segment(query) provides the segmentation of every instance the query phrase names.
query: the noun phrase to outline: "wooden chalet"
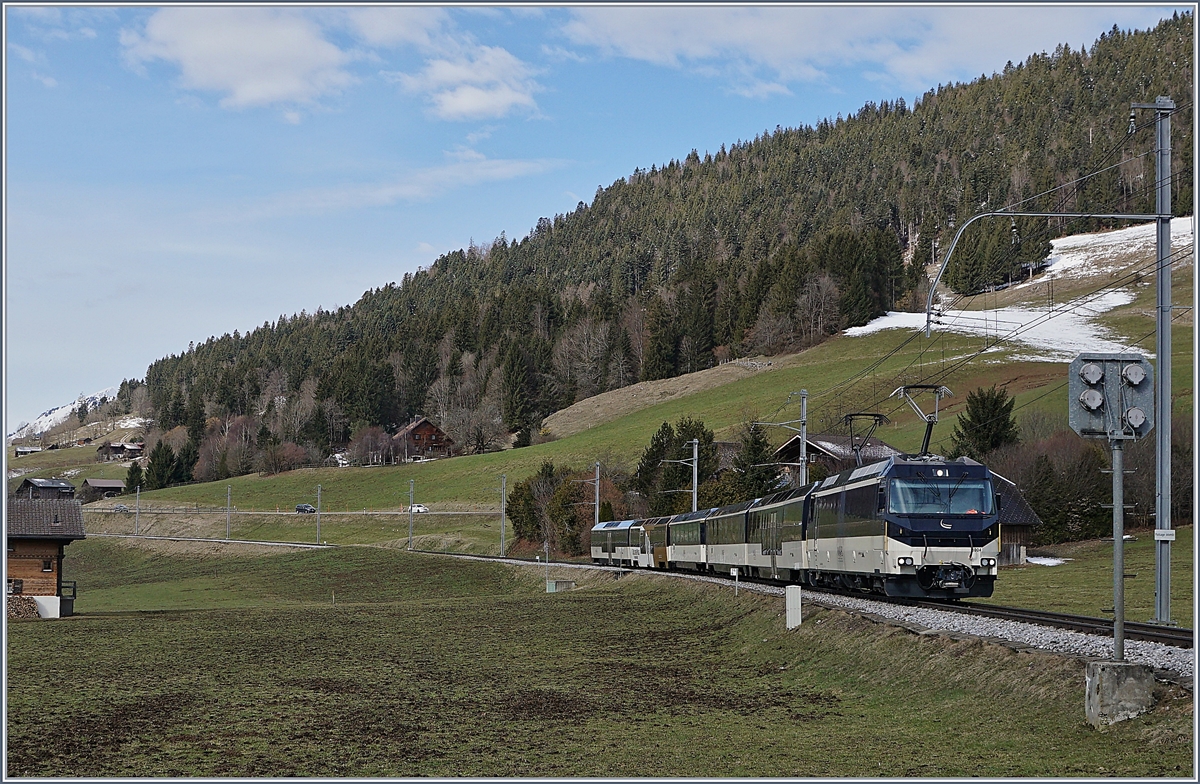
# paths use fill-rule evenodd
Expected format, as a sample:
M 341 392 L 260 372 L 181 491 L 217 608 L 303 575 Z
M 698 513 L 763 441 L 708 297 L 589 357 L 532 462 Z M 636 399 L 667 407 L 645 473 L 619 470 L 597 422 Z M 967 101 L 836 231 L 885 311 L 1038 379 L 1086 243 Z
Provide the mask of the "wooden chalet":
M 856 460 L 849 436 L 818 434 L 807 434 L 807 456 L 810 467 L 810 478 L 813 473 L 811 469 L 813 465 L 821 466 L 824 470 L 823 477 L 856 467 Z M 861 445 L 862 461 L 864 465 L 900 455 L 901 451 L 873 437 L 864 441 L 856 437 L 855 442 Z M 779 447 L 774 454 L 775 461 L 781 463 L 798 463 L 801 451 L 801 437 L 797 434 Z M 789 465 L 784 467 L 789 474 L 798 473 L 798 466 Z
M 392 439 L 396 455 L 408 462 L 414 459 L 429 459 L 453 455 L 455 442 L 443 431 L 425 417 L 420 417 L 402 428 Z
M 17 446 L 15 449 L 15 457 L 22 457 L 41 452 L 43 448 L 40 446 Z
M 87 478 L 83 482 L 78 492 L 79 499 L 85 504 L 103 498 L 121 494 L 125 491 L 125 481 L 120 479 L 107 479 Z
M 144 452 L 144 446 L 140 443 L 114 443 L 104 442 L 97 449 L 97 462 L 120 461 L 141 458 Z
M 19 498 L 51 500 L 56 499 L 71 499 L 75 497 L 76 488 L 69 481 L 62 479 L 49 479 L 27 478 L 17 487 L 12 496 Z
M 1032 545 L 1035 527 L 1043 523 L 1013 482 L 993 471 L 994 487 L 999 497 L 1001 506 L 999 516 L 1001 534 L 999 564 L 1006 565 L 1026 563 L 1028 547 Z
M 85 537 L 80 501 L 69 499 L 43 499 L 9 498 L 7 505 L 7 594 L 33 596 L 41 618 L 54 618 L 73 614 L 75 583 L 62 581 L 62 567 L 65 545 Z

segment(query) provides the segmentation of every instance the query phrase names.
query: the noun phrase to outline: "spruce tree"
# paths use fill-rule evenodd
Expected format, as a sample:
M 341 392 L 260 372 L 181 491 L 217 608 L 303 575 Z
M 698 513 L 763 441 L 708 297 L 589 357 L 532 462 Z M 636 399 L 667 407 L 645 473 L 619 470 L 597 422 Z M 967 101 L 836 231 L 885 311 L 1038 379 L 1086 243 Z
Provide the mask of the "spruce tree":
M 984 456 L 1002 446 L 1019 443 L 1019 430 L 1012 413 L 1016 398 L 1010 398 L 1006 390 L 999 389 L 994 385 L 988 389 L 980 388 L 968 393 L 965 412 L 959 416 L 954 429 L 951 453 L 952 458 L 964 455 L 976 460 L 982 460 Z
M 777 471 L 773 463 L 773 455 L 764 429 L 761 425 L 752 422 L 745 426 L 741 438 L 741 449 L 733 461 L 734 469 L 738 472 L 740 489 L 744 500 L 748 500 L 769 494 L 777 485 Z
M 124 492 L 127 494 L 132 494 L 136 492 L 138 488 L 144 485 L 144 480 L 143 471 L 138 460 L 134 459 L 130 465 L 125 480 L 125 488 Z
M 164 488 L 170 485 L 174 475 L 175 455 L 171 447 L 161 439 L 150 454 L 143 485 L 144 489 L 149 490 Z

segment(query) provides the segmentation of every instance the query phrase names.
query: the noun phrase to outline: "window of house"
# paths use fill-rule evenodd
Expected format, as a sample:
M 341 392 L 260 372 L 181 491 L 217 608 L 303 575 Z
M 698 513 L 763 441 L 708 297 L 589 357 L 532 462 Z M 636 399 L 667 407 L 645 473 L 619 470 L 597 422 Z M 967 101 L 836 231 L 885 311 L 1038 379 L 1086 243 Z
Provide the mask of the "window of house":
M 53 561 L 49 559 L 43 559 L 42 564 L 42 572 L 53 572 Z

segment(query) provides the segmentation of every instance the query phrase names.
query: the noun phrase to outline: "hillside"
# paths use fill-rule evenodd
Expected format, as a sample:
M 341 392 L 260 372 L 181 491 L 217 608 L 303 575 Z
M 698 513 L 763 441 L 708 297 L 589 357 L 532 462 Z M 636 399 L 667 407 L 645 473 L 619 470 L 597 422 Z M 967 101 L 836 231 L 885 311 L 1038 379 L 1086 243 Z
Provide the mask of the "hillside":
M 145 375 L 151 402 L 162 430 L 186 426 L 197 452 L 222 449 L 210 423 L 243 416 L 273 439 L 325 453 L 371 425 L 391 430 L 416 414 L 431 416 L 457 440 L 485 450 L 519 432 L 534 433 L 544 417 L 600 393 L 709 368 L 732 358 L 792 353 L 921 298 L 923 263 L 952 224 L 986 206 L 1029 198 L 1030 209 L 1146 211 L 1152 197 L 1144 153 L 1151 143 L 1145 128 L 1128 137 L 1128 103 L 1157 94 L 1190 95 L 1192 17 L 1186 13 L 1145 32 L 1112 31 L 1084 51 L 1065 46 L 966 84 L 937 86 L 913 104 L 885 102 L 812 127 L 784 128 L 705 154 L 636 169 L 569 214 L 540 219 L 528 236 L 449 253 L 425 270 L 364 294 L 354 306 L 281 318 L 249 333 L 210 338 L 152 364 Z M 1099 228 L 1101 221 L 1019 221 L 1016 245 L 1003 221 L 967 234 L 947 281 L 960 293 L 1003 280 L 1040 261 L 1056 236 Z M 1191 214 L 1191 107 L 1183 101 L 1174 125 L 1175 209 Z M 1078 187 L 1052 190 L 1101 169 Z

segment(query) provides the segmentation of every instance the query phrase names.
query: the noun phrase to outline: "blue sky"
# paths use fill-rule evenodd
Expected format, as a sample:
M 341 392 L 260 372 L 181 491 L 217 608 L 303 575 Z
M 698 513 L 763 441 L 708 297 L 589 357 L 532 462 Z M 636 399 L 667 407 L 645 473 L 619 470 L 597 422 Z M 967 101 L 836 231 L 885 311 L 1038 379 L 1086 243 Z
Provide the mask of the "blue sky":
M 1066 42 L 1077 50 L 1113 27 L 1147 29 L 1182 6 L 838 6 L 294 7 L 33 7 L 5 4 L 5 433 L 52 407 L 144 373 L 150 362 L 214 335 L 252 329 L 283 314 L 335 308 L 469 243 L 523 237 L 541 217 L 566 212 L 633 170 L 709 151 L 781 126 L 790 127 L 856 111 L 867 100 L 913 99 L 939 84 L 970 80 Z

